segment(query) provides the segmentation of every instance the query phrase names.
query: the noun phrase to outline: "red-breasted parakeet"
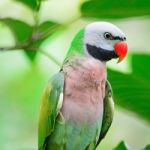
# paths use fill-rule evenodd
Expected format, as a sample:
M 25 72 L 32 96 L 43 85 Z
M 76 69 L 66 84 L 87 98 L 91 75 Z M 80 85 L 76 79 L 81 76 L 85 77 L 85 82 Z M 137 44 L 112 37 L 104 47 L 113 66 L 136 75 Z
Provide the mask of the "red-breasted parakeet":
M 77 33 L 71 44 L 70 48 L 62 66 L 59 73 L 53 76 L 49 82 L 46 88 L 42 98 L 42 102 L 40 112 L 38 132 L 38 149 L 41 150 L 94 150 L 101 141 L 106 134 L 111 124 L 113 117 L 114 106 L 112 96 L 112 92 L 111 87 L 107 79 L 106 62 L 114 58 L 119 58 L 118 63 L 126 56 L 127 52 L 127 45 L 124 41 L 126 40 L 125 34 L 117 27 L 111 23 L 103 22 L 95 22 L 86 26 Z

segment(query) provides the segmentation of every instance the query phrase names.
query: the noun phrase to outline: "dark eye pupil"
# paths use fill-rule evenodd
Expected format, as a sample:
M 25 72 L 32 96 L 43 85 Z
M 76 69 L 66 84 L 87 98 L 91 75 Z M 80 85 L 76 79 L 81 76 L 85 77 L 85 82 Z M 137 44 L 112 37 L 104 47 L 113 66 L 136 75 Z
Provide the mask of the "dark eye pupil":
M 105 37 L 109 39 L 111 36 L 108 32 L 107 34 L 106 32 Z
M 111 33 L 107 32 L 104 33 L 104 38 L 109 40 L 113 40 L 113 35 L 112 37 Z

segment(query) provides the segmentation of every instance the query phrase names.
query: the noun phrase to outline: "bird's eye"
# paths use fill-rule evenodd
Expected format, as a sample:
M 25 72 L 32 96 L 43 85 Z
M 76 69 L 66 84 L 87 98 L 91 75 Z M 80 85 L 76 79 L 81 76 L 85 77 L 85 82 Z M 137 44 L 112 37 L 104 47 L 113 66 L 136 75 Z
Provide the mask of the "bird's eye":
M 112 40 L 113 38 L 113 37 L 110 33 L 106 32 L 104 34 L 104 38 L 107 39 Z

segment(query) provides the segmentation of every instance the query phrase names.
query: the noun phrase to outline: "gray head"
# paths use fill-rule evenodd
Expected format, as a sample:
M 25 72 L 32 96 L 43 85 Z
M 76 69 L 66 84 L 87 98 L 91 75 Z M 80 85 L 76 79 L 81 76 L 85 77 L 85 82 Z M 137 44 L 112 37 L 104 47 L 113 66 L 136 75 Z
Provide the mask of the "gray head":
M 97 59 L 99 59 L 103 61 L 107 61 L 113 58 L 118 58 L 119 56 L 119 61 L 120 61 L 126 56 L 127 50 L 127 44 L 124 42 L 126 39 L 125 35 L 119 28 L 112 24 L 107 22 L 95 22 L 90 24 L 85 27 L 84 40 L 84 42 L 85 52 L 89 55 Z
M 95 22 L 88 25 L 77 33 L 77 34 L 73 40 L 69 51 L 68 55 L 72 55 L 72 53 L 80 53 L 89 57 L 92 57 L 101 61 L 107 61 L 113 58 L 118 58 L 119 56 L 119 61 L 121 61 L 126 56 L 127 52 L 127 44 L 124 42 L 126 39 L 125 35 L 119 28 L 112 24 L 107 22 Z

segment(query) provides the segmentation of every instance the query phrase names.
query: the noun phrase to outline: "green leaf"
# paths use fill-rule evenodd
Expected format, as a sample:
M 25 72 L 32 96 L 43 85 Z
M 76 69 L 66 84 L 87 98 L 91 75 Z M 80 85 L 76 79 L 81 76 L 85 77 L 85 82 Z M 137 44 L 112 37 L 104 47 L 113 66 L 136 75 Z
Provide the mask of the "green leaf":
M 60 25 L 56 23 L 51 21 L 47 21 L 40 24 L 39 26 L 33 27 L 29 25 L 22 21 L 9 18 L 5 18 L 0 20 L 1 21 L 7 25 L 10 29 L 14 35 L 14 36 L 16 40 L 16 45 L 20 46 L 21 48 L 25 49 L 25 53 L 29 59 L 33 61 L 36 56 L 37 51 L 42 42 L 48 37 L 52 35 L 60 26 Z
M 32 27 L 26 23 L 19 20 L 17 20 L 9 18 L 4 18 L 6 19 L 1 19 L 0 21 L 1 21 L 7 25 L 13 33 L 15 37 L 16 41 L 17 46 L 18 45 L 25 44 L 29 39 L 32 34 Z
M 142 150 L 150 150 L 150 145 L 148 145 Z
M 116 147 L 112 150 L 129 150 L 124 142 L 125 141 L 121 141 L 117 146 L 118 147 Z
M 30 50 L 26 51 L 27 50 L 24 51 L 26 56 L 27 56 L 29 60 L 31 60 L 32 63 L 35 59 L 37 54 L 37 51 L 28 51 Z
M 28 46 L 30 42 L 32 37 L 33 27 L 24 22 L 22 22 L 22 21 L 9 18 L 5 18 L 5 19 L 0 20 L 7 25 L 10 29 L 14 35 L 16 41 L 16 45 L 17 45 L 22 48 L 27 49 Z M 33 52 L 32 50 L 32 52 L 28 51 L 25 50 L 25 53 L 30 60 L 33 60 L 34 59 L 36 55 L 36 51 Z
M 43 41 L 50 36 L 56 31 L 57 31 L 58 27 L 60 27 L 60 25 L 56 23 L 49 21 L 47 21 L 42 23 L 38 26 L 37 26 L 32 37 L 34 40 L 27 49 L 29 50 L 27 51 L 25 51 L 28 56 L 28 57 L 30 60 L 34 60 L 36 56 L 36 53 L 38 50 Z
M 54 22 L 48 21 L 42 23 L 36 28 L 35 35 L 34 33 L 33 37 L 35 40 L 35 42 L 30 45 L 31 50 L 32 48 L 35 49 L 39 47 L 44 40 L 50 36 L 55 32 L 56 32 L 61 25 Z
M 115 103 L 125 109 L 127 109 L 134 112 L 143 118 L 150 122 L 150 93 L 149 95 L 150 89 L 150 72 L 148 69 L 148 64 L 150 64 L 150 55 L 143 54 L 135 54 L 137 55 L 132 55 L 132 73 L 130 74 L 126 74 L 108 69 L 108 77 L 110 82 L 111 82 L 114 94 Z
M 38 33 L 42 35 L 43 35 L 44 38 L 49 36 L 57 30 L 61 25 L 51 21 L 46 21 L 41 24 L 39 26 L 37 30 Z
M 141 16 L 150 15 L 150 11 L 149 7 L 150 5 L 150 1 L 146 0 L 125 0 L 121 1 L 115 0 L 89 0 L 91 1 L 86 1 L 81 7 L 82 16 L 86 17 L 101 18 L 123 18 L 130 17 Z
M 38 28 L 39 33 L 40 32 L 44 32 L 43 31 L 47 32 L 47 30 L 50 30 L 57 27 L 59 24 L 56 23 L 51 21 L 46 21 L 42 23 L 41 23 Z
M 38 10 L 40 6 L 41 0 L 15 0 L 22 3 L 34 10 Z

